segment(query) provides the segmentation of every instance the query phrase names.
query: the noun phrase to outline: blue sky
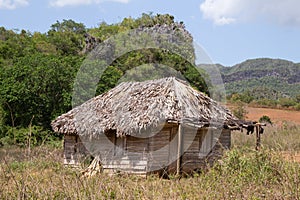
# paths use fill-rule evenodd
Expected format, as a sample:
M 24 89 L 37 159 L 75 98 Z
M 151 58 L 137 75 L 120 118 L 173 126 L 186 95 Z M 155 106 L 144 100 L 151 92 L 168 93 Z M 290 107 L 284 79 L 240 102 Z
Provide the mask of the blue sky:
M 0 0 L 0 25 L 8 29 L 23 29 L 33 31 L 46 32 L 56 20 L 69 19 L 84 23 L 88 27 L 96 27 L 100 22 L 115 23 L 119 22 L 125 17 L 131 17 L 135 18 L 141 16 L 141 14 L 150 12 L 163 14 L 168 13 L 174 16 L 176 21 L 183 21 L 187 29 L 192 35 L 197 44 L 201 45 L 214 63 L 219 63 L 227 66 L 239 63 L 247 59 L 264 57 L 285 59 L 300 63 L 300 13 L 298 10 L 300 7 L 300 0 L 184 0 L 186 1 L 178 0 L 167 1 L 157 0 L 50 0 Z

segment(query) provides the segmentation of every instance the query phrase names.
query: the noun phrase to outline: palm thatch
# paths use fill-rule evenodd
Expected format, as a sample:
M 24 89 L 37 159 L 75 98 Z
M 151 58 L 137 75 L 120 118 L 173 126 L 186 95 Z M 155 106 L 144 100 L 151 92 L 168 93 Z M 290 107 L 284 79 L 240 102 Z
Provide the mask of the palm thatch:
M 116 136 L 144 134 L 148 128 L 156 127 L 167 122 L 182 123 L 187 123 L 195 125 L 198 127 L 208 126 L 221 127 L 228 125 L 236 124 L 236 118 L 225 108 L 202 93 L 194 89 L 186 82 L 173 77 L 169 77 L 156 80 L 141 82 L 124 82 L 107 92 L 91 99 L 79 106 L 60 116 L 51 123 L 53 130 L 62 134 L 97 135 L 102 134 L 110 130 L 116 130 Z

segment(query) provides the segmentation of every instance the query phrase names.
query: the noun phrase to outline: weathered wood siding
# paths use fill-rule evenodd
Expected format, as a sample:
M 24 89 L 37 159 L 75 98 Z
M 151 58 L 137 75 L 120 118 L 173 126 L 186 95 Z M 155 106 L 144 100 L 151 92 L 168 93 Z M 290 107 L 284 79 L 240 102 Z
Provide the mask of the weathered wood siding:
M 184 127 L 184 145 L 186 149 L 184 153 L 181 158 L 181 166 L 182 172 L 189 173 L 196 170 L 201 169 L 207 166 L 207 164 L 213 164 L 213 162 L 221 156 L 224 149 L 229 149 L 231 144 L 231 135 L 230 130 L 219 130 L 208 128 L 199 129 L 197 130 L 193 128 L 188 127 Z M 185 145 L 191 145 L 188 147 Z
M 101 161 L 104 171 L 104 172 L 113 173 L 121 171 L 123 172 L 141 174 L 145 174 L 147 165 L 148 150 L 149 146 L 148 138 L 141 138 L 132 136 L 122 137 L 116 137 L 115 133 L 111 132 L 113 133 L 106 135 L 113 144 L 102 144 L 108 147 L 100 152 L 101 156 Z M 101 141 L 99 145 L 102 145 Z
M 71 165 L 79 165 L 88 153 L 84 145 L 79 136 L 75 135 L 65 135 L 64 138 L 64 164 Z
M 121 138 L 110 136 L 110 140 L 114 142 L 115 147 L 112 151 L 115 153 L 108 153 L 112 150 L 107 148 L 107 152 L 101 152 L 101 158 L 105 154 L 109 156 L 102 160 L 103 170 L 109 172 L 116 172 L 120 171 L 125 172 L 140 174 L 145 174 L 149 171 L 160 169 L 167 170 L 172 170 L 176 169 L 176 165 L 169 165 L 171 158 L 176 162 L 177 148 L 177 140 L 176 136 L 177 132 L 177 128 L 172 125 L 168 124 L 163 127 L 161 131 L 151 137 L 140 136 L 128 136 Z
M 214 162 L 218 159 L 220 159 L 223 154 L 223 151 L 226 149 L 230 149 L 231 145 L 231 131 L 227 129 L 223 129 L 221 134 L 220 136 L 217 140 L 216 144 L 210 153 L 207 157 L 207 162 L 209 165 L 213 165 Z
M 89 153 L 78 136 L 72 135 L 66 135 L 64 145 L 64 163 L 76 165 L 80 163 L 80 158 L 84 155 L 90 153 L 94 156 L 97 151 L 104 170 L 110 173 L 123 172 L 141 174 L 145 174 L 152 171 L 166 173 L 176 173 L 178 154 L 178 124 L 166 124 L 161 131 L 150 137 L 129 136 L 123 137 L 116 137 L 115 130 L 103 135 L 89 143 Z M 230 130 L 218 130 L 210 128 L 205 128 L 199 129 L 186 126 L 182 126 L 182 149 L 183 153 L 180 158 L 180 169 L 182 172 L 189 173 L 197 169 L 201 169 L 207 165 L 212 163 L 221 156 L 224 149 L 229 149 L 231 144 L 231 134 Z
M 188 127 L 183 127 L 183 140 L 184 142 L 183 147 L 185 150 L 181 158 L 181 171 L 184 172 L 188 172 L 192 171 L 200 166 L 204 164 L 205 160 L 204 159 L 200 159 L 200 155 L 201 145 L 203 139 L 206 134 L 206 130 L 202 129 L 197 130 L 199 129 Z
M 162 169 L 166 170 L 168 166 L 169 161 L 170 157 L 170 148 L 169 144 L 173 137 L 172 136 L 172 127 L 166 126 L 158 133 L 152 137 L 149 138 L 149 154 L 148 171 L 154 171 L 152 170 Z

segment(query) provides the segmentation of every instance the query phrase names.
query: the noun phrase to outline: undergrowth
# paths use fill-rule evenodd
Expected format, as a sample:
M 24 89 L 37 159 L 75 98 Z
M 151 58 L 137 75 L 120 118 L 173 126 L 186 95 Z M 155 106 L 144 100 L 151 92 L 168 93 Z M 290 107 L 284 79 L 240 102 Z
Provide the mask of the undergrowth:
M 268 143 L 267 134 L 263 139 L 263 143 L 266 142 L 262 147 L 260 151 L 255 151 L 253 146 L 248 145 L 243 146 L 241 141 L 237 141 L 237 137 L 242 135 L 234 135 L 233 148 L 225 153 L 223 157 L 212 167 L 206 170 L 181 179 L 174 178 L 169 180 L 163 179 L 156 176 L 150 176 L 146 178 L 130 175 L 120 175 L 110 176 L 103 174 L 87 178 L 82 176 L 79 170 L 63 166 L 62 161 L 62 148 L 50 147 L 49 146 L 35 147 L 29 152 L 23 148 L 0 148 L 0 157 L 1 161 L 0 168 L 0 199 L 300 199 L 300 168 L 298 163 L 291 161 L 285 159 L 280 152 L 281 147 L 290 148 L 289 146 L 285 147 L 283 140 L 280 144 L 276 143 L 280 148 L 272 148 L 273 143 Z M 283 132 L 288 137 L 294 136 L 288 134 Z M 286 136 L 280 136 L 282 140 Z M 252 137 L 244 135 L 244 137 Z

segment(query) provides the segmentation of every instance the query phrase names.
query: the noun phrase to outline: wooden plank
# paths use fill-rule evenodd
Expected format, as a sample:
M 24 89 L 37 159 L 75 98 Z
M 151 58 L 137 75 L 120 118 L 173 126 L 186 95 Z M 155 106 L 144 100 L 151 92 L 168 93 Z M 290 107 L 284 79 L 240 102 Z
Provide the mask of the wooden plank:
M 112 169 L 123 170 L 121 171 L 125 170 L 129 170 L 131 171 L 133 170 L 137 170 L 146 171 L 146 167 L 145 165 L 143 166 L 139 166 L 123 165 L 103 165 L 103 168 L 108 169 Z
M 176 174 L 179 175 L 180 175 L 181 171 L 180 169 L 181 167 L 181 159 L 180 159 L 182 154 L 183 144 L 183 132 L 182 128 L 183 129 L 181 124 L 179 124 L 178 133 L 178 144 L 177 155 L 177 159 Z

